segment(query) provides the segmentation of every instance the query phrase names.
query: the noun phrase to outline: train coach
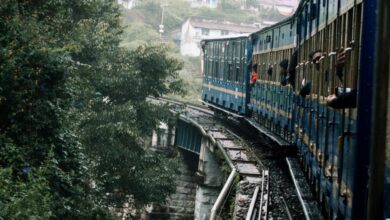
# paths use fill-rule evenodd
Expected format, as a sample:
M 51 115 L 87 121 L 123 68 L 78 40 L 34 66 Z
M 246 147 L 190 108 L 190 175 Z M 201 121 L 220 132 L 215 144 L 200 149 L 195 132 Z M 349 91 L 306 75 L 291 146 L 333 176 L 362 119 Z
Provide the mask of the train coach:
M 259 126 L 269 134 L 285 141 L 288 145 L 297 147 L 301 161 L 314 195 L 321 206 L 324 216 L 329 219 L 377 219 L 390 218 L 390 175 L 389 162 L 385 165 L 390 156 L 385 154 L 385 149 L 390 150 L 389 132 L 389 119 L 385 119 L 387 108 L 386 103 L 390 103 L 388 98 L 389 62 L 389 44 L 386 38 L 389 29 L 388 25 L 389 1 L 369 0 L 302 0 L 293 16 L 273 25 L 246 36 L 221 39 L 208 39 L 202 41 L 204 78 L 202 92 L 202 98 L 204 102 L 220 110 L 228 111 L 237 116 L 243 117 Z M 250 80 L 252 71 L 258 72 L 258 80 L 251 85 Z M 369 166 L 375 179 L 369 177 Z M 381 13 L 375 14 L 376 6 Z M 376 36 L 379 42 L 375 46 Z
M 203 74 L 202 99 L 206 102 L 212 104 L 217 108 L 226 109 L 241 115 L 245 115 L 248 111 L 247 106 L 249 98 L 248 94 L 249 71 L 247 67 L 248 60 L 251 58 L 251 46 L 247 35 L 238 36 L 238 37 L 204 40 L 201 42 L 202 49 L 202 70 Z

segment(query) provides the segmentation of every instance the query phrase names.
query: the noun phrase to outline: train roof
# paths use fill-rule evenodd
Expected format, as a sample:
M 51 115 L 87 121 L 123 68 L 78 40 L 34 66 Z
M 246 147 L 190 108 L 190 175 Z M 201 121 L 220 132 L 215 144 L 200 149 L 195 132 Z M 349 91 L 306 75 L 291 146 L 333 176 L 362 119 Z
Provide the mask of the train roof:
M 297 8 L 294 14 L 295 14 L 300 11 L 301 11 L 305 4 L 307 4 L 308 0 L 301 0 L 299 3 Z
M 223 37 L 205 38 L 201 40 L 204 41 L 212 41 L 221 40 L 236 39 L 244 37 L 248 37 L 256 34 L 271 30 L 278 27 L 282 26 L 289 23 L 293 23 L 295 22 L 295 18 L 299 12 L 299 10 L 300 12 L 306 3 L 307 5 L 308 0 L 300 0 L 299 3 L 299 4 L 294 13 L 294 14 L 274 24 L 267 27 L 261 29 L 255 32 L 247 34 L 241 34 L 236 36 L 228 37 Z
M 228 37 L 227 36 L 213 37 L 207 37 L 202 39 L 201 42 L 213 41 L 226 40 L 230 40 L 243 38 L 247 38 L 250 34 L 246 33 L 248 34 L 240 34 Z
M 274 29 L 274 28 L 285 25 L 286 24 L 291 23 L 291 21 L 294 22 L 295 14 L 282 20 L 270 26 L 264 28 L 260 30 L 250 34 L 251 36 L 259 33 Z

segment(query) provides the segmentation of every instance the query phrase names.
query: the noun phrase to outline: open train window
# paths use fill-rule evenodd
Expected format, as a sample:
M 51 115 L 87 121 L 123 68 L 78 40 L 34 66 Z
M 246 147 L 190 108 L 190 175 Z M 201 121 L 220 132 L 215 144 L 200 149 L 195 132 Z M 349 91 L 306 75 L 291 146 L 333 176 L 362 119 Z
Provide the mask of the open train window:
M 217 78 L 218 80 L 219 76 L 219 66 L 218 57 L 216 57 L 215 62 L 215 78 Z
M 232 76 L 231 78 L 231 76 L 233 71 L 232 70 L 233 65 L 232 64 L 231 62 L 228 62 L 228 66 L 227 77 L 227 81 L 231 81 Z
M 271 41 L 271 37 L 272 36 L 268 35 L 266 37 L 265 43 L 270 43 Z
M 222 56 L 220 57 L 219 68 L 219 76 L 220 80 L 223 80 L 224 68 L 224 57 Z
M 314 1 L 312 4 L 311 2 L 310 9 L 310 19 L 312 20 L 316 19 L 317 15 L 317 5 Z
M 236 74 L 235 81 L 238 82 L 239 82 L 239 77 L 240 79 L 239 75 L 240 77 L 240 67 L 238 66 L 236 67 L 236 71 L 235 76 Z

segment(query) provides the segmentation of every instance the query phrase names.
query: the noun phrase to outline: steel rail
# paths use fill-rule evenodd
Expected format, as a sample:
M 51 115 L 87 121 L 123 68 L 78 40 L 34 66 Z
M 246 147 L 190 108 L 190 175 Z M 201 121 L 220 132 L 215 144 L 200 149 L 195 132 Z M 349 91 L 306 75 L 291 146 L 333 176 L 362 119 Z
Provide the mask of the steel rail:
M 303 197 L 301 193 L 298 189 L 299 189 L 298 184 L 298 182 L 296 178 L 294 177 L 292 167 L 290 162 L 288 161 L 290 160 L 286 160 L 287 162 L 288 167 L 294 184 L 295 185 L 296 191 L 298 195 L 299 200 L 303 209 L 304 215 L 306 220 L 310 220 L 311 219 L 308 211 L 307 207 L 306 207 L 302 197 Z
M 263 170 L 263 178 L 261 196 L 258 220 L 267 220 L 268 218 L 268 209 L 269 195 L 270 197 L 269 190 L 269 170 Z
M 257 199 L 259 192 L 260 187 L 258 186 L 256 186 L 256 187 L 251 200 L 250 206 L 248 210 L 247 217 L 246 215 L 246 220 L 252 220 L 253 213 Z M 253 214 L 256 215 L 256 213 Z

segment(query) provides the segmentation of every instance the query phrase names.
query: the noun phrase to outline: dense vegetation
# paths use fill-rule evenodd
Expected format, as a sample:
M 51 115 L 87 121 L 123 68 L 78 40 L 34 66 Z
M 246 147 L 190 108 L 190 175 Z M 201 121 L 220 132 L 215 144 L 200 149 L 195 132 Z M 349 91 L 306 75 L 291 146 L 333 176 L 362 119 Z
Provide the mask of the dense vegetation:
M 122 207 L 123 203 L 132 200 L 138 206 L 151 202 L 162 202 L 173 191 L 174 161 L 162 155 L 157 156 L 145 149 L 147 137 L 160 121 L 171 121 L 173 116 L 163 107 L 151 106 L 145 101 L 148 95 L 158 96 L 169 93 L 182 93 L 182 82 L 176 78 L 182 64 L 167 53 L 168 49 L 160 46 L 139 46 L 129 51 L 119 46 L 123 29 L 120 22 L 120 11 L 115 1 L 65 0 L 42 0 L 26 1 L 3 0 L 0 6 L 0 210 L 0 219 L 107 219 L 112 218 L 109 208 Z
M 191 16 L 196 16 L 223 19 L 234 21 L 253 23 L 260 22 L 264 19 L 274 19 L 279 20 L 284 18 L 273 9 L 262 9 L 257 12 L 247 9 L 251 7 L 256 7 L 258 1 L 254 0 L 246 0 L 244 6 L 243 1 L 229 0 L 224 0 L 219 7 L 215 9 L 205 8 L 191 8 L 189 2 L 185 0 L 143 0 L 134 8 L 130 10 L 123 9 L 123 24 L 125 27 L 121 45 L 128 48 L 135 48 L 141 44 L 151 44 L 163 41 L 172 47 L 175 54 L 179 54 L 179 47 L 178 43 L 180 39 L 181 26 L 186 19 Z M 179 57 L 185 62 L 182 70 L 179 76 L 186 82 L 188 94 L 182 100 L 193 102 L 197 102 L 200 98 L 201 81 L 200 64 L 200 58 Z M 162 6 L 164 6 L 164 32 L 161 40 L 158 28 L 162 19 Z M 178 96 L 172 96 L 177 99 L 182 99 Z M 244 10 L 236 10 L 241 8 Z

